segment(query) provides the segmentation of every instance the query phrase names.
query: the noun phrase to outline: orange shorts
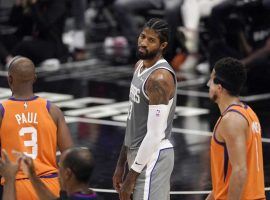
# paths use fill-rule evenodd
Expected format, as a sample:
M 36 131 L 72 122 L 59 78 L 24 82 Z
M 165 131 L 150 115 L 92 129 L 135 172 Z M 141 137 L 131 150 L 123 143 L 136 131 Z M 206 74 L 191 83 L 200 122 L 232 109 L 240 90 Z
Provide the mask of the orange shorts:
M 38 198 L 34 189 L 29 179 L 23 179 L 19 180 L 16 180 L 16 184 L 15 182 L 16 188 L 16 195 L 18 200 L 36 200 L 40 199 Z M 60 189 L 58 177 L 53 177 L 55 178 L 40 178 L 42 181 L 51 192 L 58 197 Z

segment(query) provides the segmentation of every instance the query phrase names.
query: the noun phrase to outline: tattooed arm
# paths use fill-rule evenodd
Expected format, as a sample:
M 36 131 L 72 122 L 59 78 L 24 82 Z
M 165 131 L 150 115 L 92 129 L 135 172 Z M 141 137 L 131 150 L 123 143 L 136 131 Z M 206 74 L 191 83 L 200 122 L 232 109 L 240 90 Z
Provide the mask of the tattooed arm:
M 149 99 L 149 105 L 154 105 L 163 104 L 167 105 L 170 99 L 174 96 L 175 88 L 175 83 L 174 79 L 172 75 L 168 70 L 163 69 L 159 69 L 155 71 L 149 76 L 149 77 L 146 83 L 146 94 L 148 95 Z

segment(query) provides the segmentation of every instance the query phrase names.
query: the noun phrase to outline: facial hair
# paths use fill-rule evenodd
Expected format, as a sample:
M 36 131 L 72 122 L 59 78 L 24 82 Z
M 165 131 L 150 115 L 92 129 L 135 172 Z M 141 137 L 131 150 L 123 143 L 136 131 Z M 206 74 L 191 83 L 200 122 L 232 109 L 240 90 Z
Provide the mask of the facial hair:
M 158 54 L 160 50 L 158 49 L 154 50 L 150 52 L 145 48 L 145 53 L 139 51 L 139 47 L 138 46 L 136 53 L 138 59 L 146 60 L 150 60 L 154 58 Z
M 214 102 L 215 103 L 216 103 L 218 96 L 217 98 L 217 94 L 213 94 L 212 98 L 211 96 L 210 99 L 210 100 Z

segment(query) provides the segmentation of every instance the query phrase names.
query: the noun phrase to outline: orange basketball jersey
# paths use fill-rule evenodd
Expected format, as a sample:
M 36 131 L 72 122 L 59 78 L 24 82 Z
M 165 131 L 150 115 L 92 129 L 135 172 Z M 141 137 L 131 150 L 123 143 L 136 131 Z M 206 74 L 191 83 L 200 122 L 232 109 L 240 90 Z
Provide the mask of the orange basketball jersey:
M 231 112 L 235 112 L 240 114 L 247 120 L 249 127 L 247 135 L 247 140 L 246 144 L 247 148 L 247 178 L 246 183 L 244 187 L 243 194 L 241 199 L 246 200 L 265 199 L 264 184 L 263 154 L 262 150 L 261 129 L 259 121 L 255 113 L 249 106 L 231 105 L 221 116 L 217 122 L 216 127 L 215 125 L 213 136 L 211 140 L 211 170 L 213 191 L 214 199 L 217 200 L 223 199 L 227 199 L 228 189 L 230 179 L 231 171 L 231 166 L 226 145 L 226 144 L 217 140 L 215 136 L 218 126 L 222 118 L 226 113 Z
M 42 98 L 36 96 L 32 98 L 25 100 L 11 98 L 3 102 L 1 107 L 2 121 L 0 132 L 1 148 L 5 149 L 12 161 L 16 160 L 15 156 L 12 154 L 12 150 L 22 152 L 33 158 L 37 175 L 42 177 L 57 172 L 56 158 L 57 136 L 57 128 L 49 112 L 50 106 L 50 102 Z M 20 179 L 27 178 L 22 171 L 19 171 L 15 179 Z

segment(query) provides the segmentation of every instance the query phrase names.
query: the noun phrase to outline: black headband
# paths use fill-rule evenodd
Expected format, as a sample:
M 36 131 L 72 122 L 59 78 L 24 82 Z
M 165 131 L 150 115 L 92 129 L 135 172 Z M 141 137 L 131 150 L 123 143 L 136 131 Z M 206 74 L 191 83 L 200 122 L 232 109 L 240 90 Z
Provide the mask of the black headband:
M 9 70 L 14 62 L 19 59 L 23 57 L 21 56 L 15 56 L 8 64 L 7 70 L 8 69 Z
M 214 79 L 213 78 L 213 82 L 216 84 L 218 84 L 223 85 L 221 86 L 229 91 L 235 91 L 235 87 L 230 83 L 229 82 L 224 80 L 224 79 L 217 75 L 216 75 Z

